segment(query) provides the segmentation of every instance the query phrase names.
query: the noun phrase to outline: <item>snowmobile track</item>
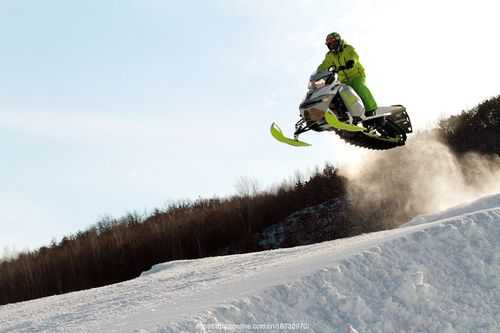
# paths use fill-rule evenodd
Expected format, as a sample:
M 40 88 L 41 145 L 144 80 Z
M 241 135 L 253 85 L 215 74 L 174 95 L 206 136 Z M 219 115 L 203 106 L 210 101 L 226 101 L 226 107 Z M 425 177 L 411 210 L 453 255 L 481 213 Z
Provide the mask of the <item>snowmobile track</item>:
M 368 136 L 362 132 L 348 132 L 340 130 L 334 129 L 334 131 L 341 139 L 350 144 L 355 146 L 369 149 L 374 150 L 385 150 L 405 145 L 404 142 L 397 142 L 385 141 Z

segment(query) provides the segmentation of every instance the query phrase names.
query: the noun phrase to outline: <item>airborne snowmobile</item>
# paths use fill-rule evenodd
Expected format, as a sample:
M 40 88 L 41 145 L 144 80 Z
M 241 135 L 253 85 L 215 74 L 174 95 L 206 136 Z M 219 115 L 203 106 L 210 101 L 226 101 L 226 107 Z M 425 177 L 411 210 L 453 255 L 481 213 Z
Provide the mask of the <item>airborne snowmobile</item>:
M 333 131 L 345 141 L 353 145 L 371 149 L 383 150 L 405 145 L 407 134 L 412 133 L 411 122 L 404 106 L 398 105 L 377 108 L 375 114 L 369 117 L 365 116 L 365 109 L 361 99 L 351 87 L 336 80 L 336 72 L 333 68 L 329 71 L 316 73 L 311 77 L 306 97 L 300 105 L 300 118 L 295 126 L 294 139 L 286 137 L 276 123 L 271 124 L 271 135 L 279 141 L 294 146 L 311 146 L 308 143 L 298 140 L 299 135 L 310 130 L 319 132 L 326 131 Z

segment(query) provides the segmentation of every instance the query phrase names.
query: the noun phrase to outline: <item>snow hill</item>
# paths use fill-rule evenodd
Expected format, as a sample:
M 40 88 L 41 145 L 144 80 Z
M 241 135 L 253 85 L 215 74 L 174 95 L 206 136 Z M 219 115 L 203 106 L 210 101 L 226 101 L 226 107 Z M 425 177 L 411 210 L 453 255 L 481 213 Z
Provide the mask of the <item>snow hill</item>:
M 299 247 L 248 254 L 164 263 L 156 266 L 137 279 L 109 286 L 0 307 L 0 332 L 238 332 L 389 332 L 500 332 L 500 195 L 495 195 L 433 215 L 419 216 L 399 229 L 362 235 L 358 237 Z

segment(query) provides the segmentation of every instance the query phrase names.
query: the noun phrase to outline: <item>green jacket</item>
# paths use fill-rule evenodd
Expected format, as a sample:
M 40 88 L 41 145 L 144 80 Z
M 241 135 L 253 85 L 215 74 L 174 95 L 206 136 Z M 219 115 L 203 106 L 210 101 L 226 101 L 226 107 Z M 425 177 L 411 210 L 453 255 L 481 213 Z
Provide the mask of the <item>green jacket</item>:
M 351 45 L 344 43 L 339 52 L 329 51 L 325 56 L 325 60 L 318 66 L 318 71 L 326 71 L 333 66 L 337 68 L 340 66 L 344 66 L 348 60 L 353 60 L 354 64 L 353 68 L 344 70 L 338 73 L 338 78 L 341 82 L 346 83 L 356 78 L 365 78 L 365 72 L 363 67 L 359 61 L 359 57 L 355 50 Z

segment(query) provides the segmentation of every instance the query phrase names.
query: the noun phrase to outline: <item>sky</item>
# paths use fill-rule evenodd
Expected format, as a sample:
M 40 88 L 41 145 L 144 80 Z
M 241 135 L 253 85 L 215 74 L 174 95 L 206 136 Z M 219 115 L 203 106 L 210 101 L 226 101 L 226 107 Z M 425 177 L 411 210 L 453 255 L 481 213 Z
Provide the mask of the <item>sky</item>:
M 133 211 L 141 213 L 164 207 L 171 201 L 233 195 L 237 192 L 240 178 L 256 179 L 261 189 L 266 189 L 291 177 L 298 171 L 305 173 L 327 162 L 343 165 L 363 162 L 363 151 L 345 146 L 330 133 L 308 134 L 301 138 L 313 145 L 300 150 L 277 143 L 269 136 L 269 126 L 275 120 L 289 136 L 298 117 L 298 106 L 305 93 L 308 78 L 325 55 L 324 36 L 336 30 L 356 49 L 367 72 L 367 83 L 380 105 L 405 104 L 417 130 L 432 126 L 440 118 L 472 107 L 487 98 L 500 94 L 500 46 L 496 41 L 496 18 L 500 5 L 497 1 L 478 0 L 473 2 L 435 1 L 403 2 L 394 0 L 340 1 L 217 0 L 205 1 L 116 0 L 100 1 L 0 1 L 0 147 L 2 154 L 0 169 L 0 247 L 35 248 L 87 228 L 105 216 L 120 216 Z

